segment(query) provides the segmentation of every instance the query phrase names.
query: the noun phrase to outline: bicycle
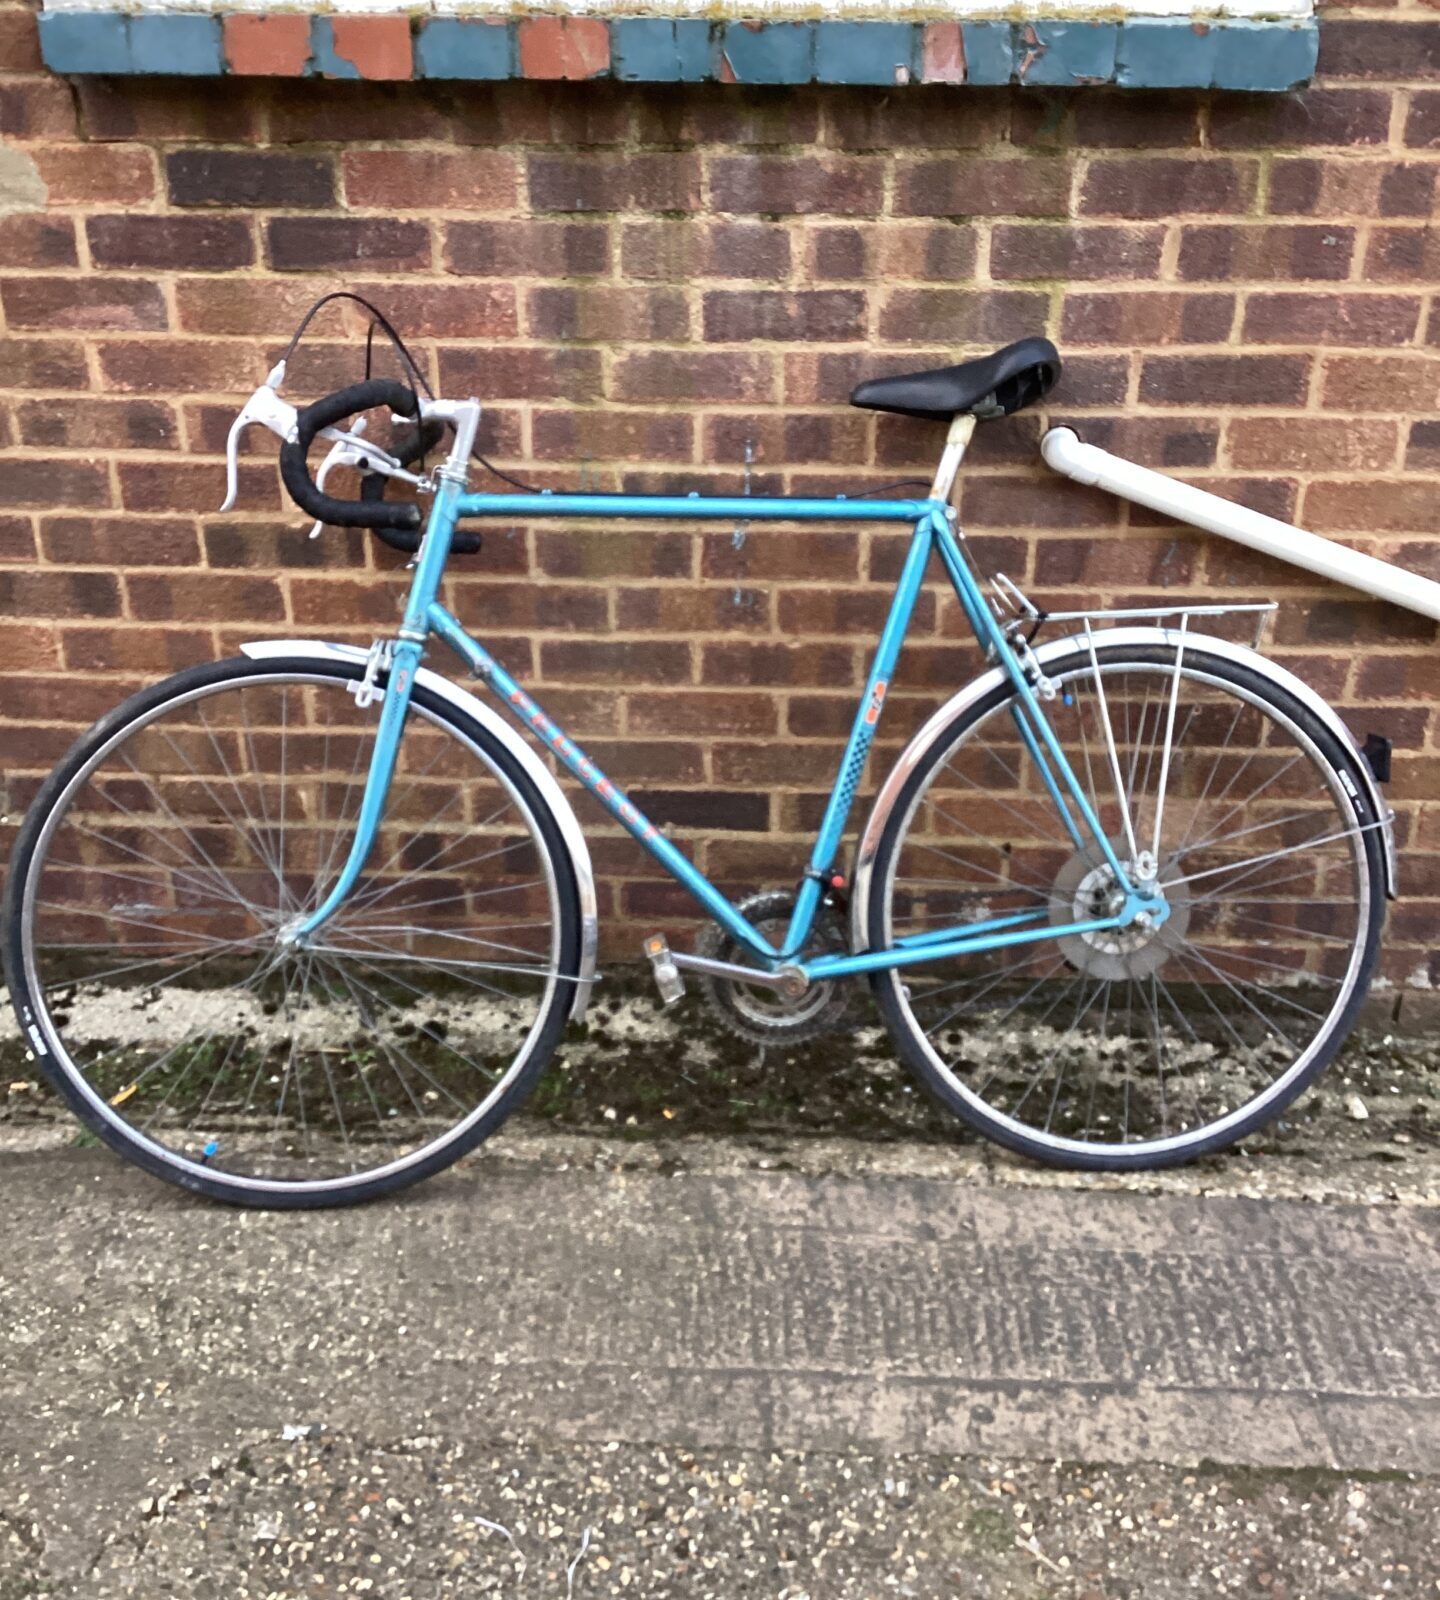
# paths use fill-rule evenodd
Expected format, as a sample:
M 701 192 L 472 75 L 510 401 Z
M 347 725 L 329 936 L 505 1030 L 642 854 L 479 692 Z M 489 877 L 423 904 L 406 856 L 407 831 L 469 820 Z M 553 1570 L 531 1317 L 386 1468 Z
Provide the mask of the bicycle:
M 986 595 L 950 499 L 974 427 L 1044 399 L 1061 370 L 1054 346 L 1036 338 L 949 368 L 862 383 L 853 403 L 944 422 L 947 440 L 929 492 L 918 498 L 630 496 L 468 488 L 481 403 L 432 398 L 403 344 L 383 319 L 411 381 L 372 378 L 297 410 L 279 397 L 284 359 L 236 417 L 228 455 L 231 503 L 240 432 L 257 422 L 282 438 L 281 474 L 292 499 L 320 524 L 367 529 L 413 556 L 403 622 L 370 649 L 290 638 L 246 644 L 240 657 L 186 670 L 133 696 L 80 739 L 40 790 L 17 842 L 3 910 L 7 983 L 32 1055 L 89 1130 L 145 1170 L 215 1198 L 248 1205 L 319 1206 L 365 1200 L 431 1175 L 478 1145 L 524 1100 L 596 982 L 598 918 L 594 874 L 581 826 L 546 762 L 495 709 L 421 663 L 437 638 L 695 899 L 712 922 L 696 951 L 672 950 L 661 933 L 644 944 L 664 1001 L 678 1000 L 691 973 L 745 1037 L 778 1045 L 838 1026 L 852 980 L 867 978 L 899 1055 L 942 1106 L 1012 1151 L 1085 1169 L 1155 1167 L 1221 1149 L 1273 1119 L 1320 1075 L 1356 1020 L 1375 966 L 1394 870 L 1390 823 L 1371 764 L 1321 697 L 1254 648 L 1197 629 L 1197 620 L 1241 613 L 1262 623 L 1273 606 L 1178 605 L 1151 611 L 1043 613 L 1002 575 Z M 477 521 L 576 517 L 908 524 L 911 540 L 810 857 L 796 888 L 730 902 L 436 598 L 449 555 L 478 550 Z M 838 860 L 845 827 L 926 570 L 936 557 L 989 664 L 912 738 L 874 799 L 849 873 Z M 387 450 L 344 422 L 378 406 L 404 429 Z M 359 500 L 334 499 L 324 486 L 337 465 L 363 469 Z M 431 508 L 382 498 L 389 478 L 431 497 Z M 317 436 L 333 442 L 317 483 L 306 461 Z M 448 432 L 451 447 L 433 474 L 422 458 Z

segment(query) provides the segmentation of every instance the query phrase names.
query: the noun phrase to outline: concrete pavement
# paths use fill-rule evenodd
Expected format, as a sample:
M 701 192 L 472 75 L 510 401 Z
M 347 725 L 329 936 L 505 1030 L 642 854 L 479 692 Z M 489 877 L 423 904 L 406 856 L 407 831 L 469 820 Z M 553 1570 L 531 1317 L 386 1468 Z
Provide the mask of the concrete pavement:
M 22 1494 L 58 1571 L 69 1569 L 157 1475 L 185 1479 L 241 1436 L 312 1425 L 371 1440 L 443 1431 L 448 1437 L 1003 1456 L 1110 1462 L 1227 1463 L 1440 1472 L 1440 1215 L 1431 1209 L 971 1187 L 927 1178 L 816 1179 L 772 1172 L 717 1176 L 599 1173 L 472 1162 L 396 1202 L 336 1213 L 243 1214 L 192 1200 L 126 1169 L 102 1151 L 9 1153 L 0 1168 L 6 1235 L 0 1302 L 7 1360 L 0 1378 L 0 1506 Z

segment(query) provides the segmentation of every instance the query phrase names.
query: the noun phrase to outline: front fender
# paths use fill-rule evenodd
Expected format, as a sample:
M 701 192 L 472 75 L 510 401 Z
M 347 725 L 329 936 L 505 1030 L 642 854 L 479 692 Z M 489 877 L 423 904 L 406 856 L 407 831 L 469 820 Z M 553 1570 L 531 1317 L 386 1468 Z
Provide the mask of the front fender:
M 1157 627 L 1120 627 L 1096 633 L 1096 645 L 1174 646 L 1218 656 L 1258 672 L 1309 709 L 1354 756 L 1351 776 L 1364 791 L 1377 819 L 1381 819 L 1386 891 L 1390 899 L 1396 897 L 1398 881 L 1392 815 L 1354 736 L 1331 705 L 1301 679 L 1248 647 L 1213 636 Z M 868 915 L 871 881 L 881 838 L 904 786 L 914 770 L 952 723 L 1007 679 L 1003 668 L 996 666 L 967 685 L 936 711 L 906 746 L 877 795 L 862 832 L 854 870 L 851 909 L 851 949 L 857 953 L 871 948 Z M 1084 633 L 1057 638 L 1037 647 L 1033 653 L 1042 670 L 1063 656 L 1090 648 Z
M 570 1015 L 575 1021 L 584 1016 L 594 984 L 598 954 L 598 907 L 593 868 L 585 837 L 575 813 L 558 782 L 517 729 L 477 697 L 429 668 L 420 668 L 415 682 L 481 725 L 501 743 L 523 769 L 554 816 L 572 866 L 580 900 L 582 931 L 579 981 Z M 243 654 L 253 659 L 298 657 L 329 661 L 343 660 L 363 665 L 370 654 L 365 648 L 303 639 L 254 641 L 241 646 Z

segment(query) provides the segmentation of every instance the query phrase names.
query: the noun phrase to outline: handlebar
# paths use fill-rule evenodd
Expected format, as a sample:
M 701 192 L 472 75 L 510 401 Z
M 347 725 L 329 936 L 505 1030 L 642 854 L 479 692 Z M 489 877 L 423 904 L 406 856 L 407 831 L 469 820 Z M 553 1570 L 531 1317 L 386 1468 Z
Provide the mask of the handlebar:
M 412 503 L 386 503 L 374 498 L 358 502 L 339 499 L 320 490 L 310 475 L 306 457 L 317 433 L 353 415 L 378 406 L 387 406 L 393 413 L 419 420 L 419 404 L 413 391 L 394 379 L 380 378 L 363 381 L 331 394 L 296 412 L 294 439 L 283 443 L 280 454 L 281 479 L 292 499 L 313 518 L 333 526 L 370 528 L 380 534 L 410 535 L 410 540 L 395 547 L 412 551 L 416 548 L 423 517 L 419 506 Z
M 394 443 L 390 453 L 401 466 L 407 466 L 435 447 L 444 432 L 444 424 L 430 419 L 421 420 L 419 403 L 413 390 L 393 379 L 379 378 L 360 382 L 321 398 L 295 415 L 295 439 L 284 443 L 279 457 L 282 479 L 293 500 L 318 521 L 335 526 L 361 527 L 373 531 L 381 541 L 400 552 L 414 554 L 420 547 L 423 516 L 418 504 L 384 501 L 385 474 L 375 470 L 362 477 L 359 502 L 329 496 L 314 483 L 307 464 L 308 449 L 318 433 L 356 414 L 380 405 L 417 423 Z M 482 547 L 478 533 L 457 530 L 450 543 L 453 554 L 473 554 Z

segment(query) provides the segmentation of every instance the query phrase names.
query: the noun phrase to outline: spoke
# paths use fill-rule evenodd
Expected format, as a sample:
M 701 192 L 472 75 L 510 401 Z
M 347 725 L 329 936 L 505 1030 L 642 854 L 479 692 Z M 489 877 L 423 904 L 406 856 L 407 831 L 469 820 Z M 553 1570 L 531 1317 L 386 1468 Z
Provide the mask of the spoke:
M 108 845 L 153 867 L 165 874 L 194 887 L 197 892 L 204 892 L 221 901 L 230 903 L 252 914 L 255 908 L 228 886 L 228 879 L 217 883 L 182 870 L 172 863 L 160 861 L 137 848 L 83 823 L 72 814 L 68 825 L 81 834 Z M 72 863 L 56 863 L 52 858 L 46 865 L 71 866 L 87 874 L 92 872 L 119 879 L 124 882 L 151 887 L 144 879 L 138 879 L 117 869 L 107 869 L 79 861 Z M 147 824 L 127 812 L 146 832 L 154 832 L 164 843 L 171 843 Z M 175 846 L 171 846 L 182 860 L 188 859 Z
M 1315 849 L 1319 846 L 1354 837 L 1368 828 L 1383 824 L 1371 824 L 1348 828 L 1338 832 L 1319 835 L 1296 844 L 1236 863 L 1225 864 L 1169 881 L 1165 886 L 1166 890 L 1201 881 L 1228 872 L 1240 871 L 1251 872 L 1270 862 Z
M 989 799 L 994 797 L 994 789 L 976 782 L 953 765 L 955 757 L 953 753 L 942 765 L 940 771 L 949 771 L 969 788 Z M 994 748 L 988 748 L 984 751 L 986 759 L 995 761 L 1010 778 L 1018 795 L 1022 794 L 1024 787 L 1017 771 Z M 1068 840 L 1053 828 L 1042 823 L 1042 829 L 1048 837 L 1063 845 L 1068 844 Z M 932 798 L 931 805 L 949 820 L 963 827 L 957 820 L 944 812 Z M 965 748 L 969 741 L 965 741 L 957 749 L 956 753 Z M 982 835 L 974 834 L 979 839 Z M 1037 800 L 1034 804 L 1042 804 Z
M 467 1117 L 473 1108 L 467 1106 L 449 1089 L 435 1080 L 397 1043 L 395 1048 L 415 1071 L 430 1084 L 436 1092 L 445 1094 Z M 357 985 L 362 991 L 392 1012 L 408 1021 L 402 1008 L 374 989 L 354 973 L 347 973 L 344 981 Z M 463 1055 L 444 1039 L 433 1033 L 425 1032 L 425 1025 L 421 1023 L 419 1030 L 424 1037 L 446 1049 L 469 1069 L 485 1076 L 485 1070 L 470 1058 Z M 428 998 L 424 993 L 380 970 L 371 963 L 361 961 L 369 970 L 374 971 L 383 979 L 387 978 L 423 998 Z
M 258 833 L 240 823 L 211 786 L 210 782 L 196 767 L 168 729 L 161 727 L 158 731 L 238 834 L 249 842 L 256 856 L 269 866 L 272 862 L 261 845 Z M 248 809 L 211 728 L 197 702 L 197 713 L 224 768 L 243 812 L 249 818 Z M 152 786 L 152 793 L 166 815 L 187 832 L 157 789 Z M 196 841 L 192 841 L 208 863 L 218 872 L 222 871 Z M 122 750 L 122 757 L 137 777 L 141 775 L 128 754 Z
M 182 959 L 194 953 L 194 946 L 165 955 L 128 963 L 81 977 L 58 978 L 42 981 L 42 991 L 48 994 L 52 990 L 66 988 L 78 988 L 101 983 L 108 979 L 157 965 L 166 960 Z M 168 976 L 173 979 L 187 974 L 229 950 L 256 949 L 266 940 L 257 939 L 231 942 L 226 946 L 209 950 L 197 961 Z M 48 945 L 36 948 L 66 950 L 79 947 Z M 115 949 L 114 944 L 93 948 Z M 146 983 L 145 987 L 157 986 Z
M 346 989 L 369 1036 L 384 1054 L 387 1062 L 412 1106 L 418 1119 L 423 1122 L 431 1115 L 416 1097 L 407 1077 L 401 1070 L 395 1053 L 390 1046 L 380 1023 L 364 998 L 358 994 L 347 973 L 336 964 L 322 959 L 322 963 Z
M 1195 946 L 1187 944 L 1185 948 L 1185 958 L 1195 960 L 1217 976 L 1244 1006 L 1254 1014 L 1269 1033 L 1281 1039 L 1293 1051 L 1297 1049 L 1294 1042 L 1272 1019 L 1268 1017 L 1248 998 L 1231 978 L 1212 962 Z
M 1209 796 L 1222 756 L 1229 749 L 1241 715 L 1247 702 L 1237 699 L 1234 713 L 1225 737 L 1213 760 L 1201 793 L 1196 803 L 1188 826 L 1177 847 L 1177 855 L 1183 851 L 1190 838 L 1197 820 L 1202 813 L 1205 802 Z M 1222 802 L 1229 786 L 1219 798 Z

